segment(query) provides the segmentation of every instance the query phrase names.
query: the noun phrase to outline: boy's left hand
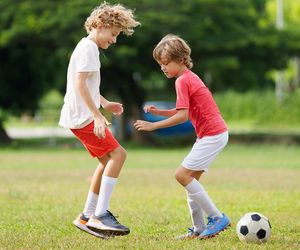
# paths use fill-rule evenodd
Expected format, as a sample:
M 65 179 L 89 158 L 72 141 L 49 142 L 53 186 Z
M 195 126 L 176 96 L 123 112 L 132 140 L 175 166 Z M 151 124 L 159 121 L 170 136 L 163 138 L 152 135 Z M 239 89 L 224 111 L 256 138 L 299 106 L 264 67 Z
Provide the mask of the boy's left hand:
M 114 115 L 118 116 L 122 114 L 123 112 L 123 105 L 121 103 L 113 102 L 109 102 L 105 105 L 104 109 L 107 109 L 105 110 L 112 112 Z
M 153 123 L 141 120 L 137 120 L 134 124 L 134 127 L 139 131 L 151 131 L 155 130 L 155 127 Z

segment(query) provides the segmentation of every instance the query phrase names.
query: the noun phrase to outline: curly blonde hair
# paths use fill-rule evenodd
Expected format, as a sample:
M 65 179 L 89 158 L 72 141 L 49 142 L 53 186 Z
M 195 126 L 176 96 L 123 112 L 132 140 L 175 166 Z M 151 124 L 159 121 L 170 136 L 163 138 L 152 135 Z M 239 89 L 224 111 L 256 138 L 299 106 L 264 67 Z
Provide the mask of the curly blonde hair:
M 95 8 L 85 22 L 84 26 L 88 34 L 95 28 L 102 27 L 116 27 L 121 28 L 122 32 L 129 36 L 134 33 L 134 28 L 141 24 L 137 21 L 136 21 L 132 10 L 126 8 L 120 4 L 111 5 L 104 1 L 101 5 Z
M 191 50 L 187 42 L 177 35 L 169 34 L 164 37 L 161 40 L 156 46 L 153 51 L 153 56 L 156 61 L 160 61 L 163 59 L 162 58 L 168 62 L 173 61 L 177 62 L 181 62 L 182 61 L 190 70 L 193 66 L 193 64 L 190 54 L 191 56 Z

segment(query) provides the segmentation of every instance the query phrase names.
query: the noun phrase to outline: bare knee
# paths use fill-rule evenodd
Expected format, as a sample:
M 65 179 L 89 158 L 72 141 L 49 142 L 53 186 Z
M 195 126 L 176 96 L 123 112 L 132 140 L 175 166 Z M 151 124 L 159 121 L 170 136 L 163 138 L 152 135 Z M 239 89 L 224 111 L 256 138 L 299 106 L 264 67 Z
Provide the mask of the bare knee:
M 124 148 L 120 146 L 119 149 L 120 147 L 120 153 L 119 153 L 121 158 L 125 161 L 127 157 L 127 152 Z
M 195 172 L 195 171 L 187 169 L 183 167 L 179 167 L 175 172 L 175 178 L 181 185 L 185 187 L 185 186 L 189 184 L 193 179 L 197 177 L 197 181 L 199 179 L 198 174 L 195 174 Z M 196 175 L 196 177 L 194 176 L 195 175 Z
M 177 169 L 174 174 L 175 179 L 179 182 L 179 181 L 181 177 L 179 172 L 178 169 Z
M 127 154 L 126 150 L 121 146 L 119 146 L 119 147 L 115 149 L 115 150 L 110 153 L 112 154 L 110 154 L 112 158 L 118 160 L 118 161 L 122 161 L 124 162 L 126 160 Z
M 182 172 L 180 168 L 178 168 L 175 172 L 174 176 L 177 181 L 182 185 L 186 184 L 185 183 L 186 177 L 183 172 Z

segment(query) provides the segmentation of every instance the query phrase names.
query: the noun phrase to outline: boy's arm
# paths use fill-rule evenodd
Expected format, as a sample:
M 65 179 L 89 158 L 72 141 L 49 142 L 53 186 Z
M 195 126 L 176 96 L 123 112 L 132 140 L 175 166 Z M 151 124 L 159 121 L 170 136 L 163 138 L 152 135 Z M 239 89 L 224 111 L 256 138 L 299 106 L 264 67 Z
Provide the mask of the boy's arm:
M 90 93 L 86 85 L 86 80 L 88 76 L 88 72 L 81 72 L 76 74 L 75 88 L 76 90 L 79 94 L 88 108 L 90 110 L 94 117 L 94 134 L 100 138 L 105 136 L 105 118 L 97 108 L 91 97 Z
M 177 111 L 175 107 L 174 109 L 165 110 L 161 109 L 158 110 L 160 116 L 170 117 L 175 115 L 178 111 L 178 109 Z
M 101 95 L 100 96 L 100 104 L 104 109 L 110 102 Z M 107 126 L 111 125 L 111 123 L 107 120 L 105 116 L 104 115 L 105 123 Z
M 149 112 L 154 115 L 158 115 L 168 117 L 175 115 L 177 112 L 176 108 L 172 109 L 164 110 L 166 109 L 159 109 L 154 105 L 147 105 L 143 108 L 145 113 L 148 113 Z
M 156 122 L 149 122 L 141 120 L 137 120 L 134 125 L 137 130 L 140 131 L 152 131 L 157 129 L 169 127 L 174 126 L 178 124 L 182 123 L 188 120 L 189 110 L 187 109 L 180 109 L 182 110 L 177 110 L 177 112 L 172 116 L 167 119 Z
M 100 96 L 100 103 L 103 108 L 107 105 L 109 101 L 106 99 L 101 95 Z
M 101 94 L 100 97 L 100 103 L 102 107 L 108 111 L 112 112 L 113 114 L 118 116 L 122 114 L 123 112 L 123 105 L 121 103 L 108 101 L 109 100 L 105 99 Z

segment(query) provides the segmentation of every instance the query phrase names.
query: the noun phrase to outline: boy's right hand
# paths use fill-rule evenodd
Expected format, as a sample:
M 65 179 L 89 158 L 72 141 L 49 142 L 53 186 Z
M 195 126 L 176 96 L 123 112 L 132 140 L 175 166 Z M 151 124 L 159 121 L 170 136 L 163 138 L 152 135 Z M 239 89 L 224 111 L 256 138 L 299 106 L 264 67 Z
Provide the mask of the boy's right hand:
M 106 124 L 106 120 L 104 116 L 100 115 L 101 116 L 95 116 L 94 119 L 94 134 L 99 138 L 105 138 L 106 134 L 105 135 Z
M 145 113 L 148 113 L 149 112 L 154 115 L 159 115 L 159 109 L 157 109 L 157 107 L 153 105 L 145 105 L 143 109 Z

